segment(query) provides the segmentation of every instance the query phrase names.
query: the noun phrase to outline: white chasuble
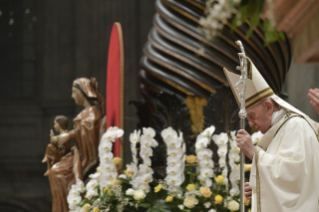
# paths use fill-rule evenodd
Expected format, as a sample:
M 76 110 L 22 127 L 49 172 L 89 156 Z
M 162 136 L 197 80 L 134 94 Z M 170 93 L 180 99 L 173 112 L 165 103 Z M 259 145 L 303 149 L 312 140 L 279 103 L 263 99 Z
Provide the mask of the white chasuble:
M 298 116 L 289 118 L 285 115 L 265 133 L 258 144 L 261 148 L 258 147 L 254 157 L 250 177 L 250 185 L 252 188 L 252 212 L 319 212 L 318 198 L 319 196 L 319 145 L 316 135 L 311 127 L 305 119 Z

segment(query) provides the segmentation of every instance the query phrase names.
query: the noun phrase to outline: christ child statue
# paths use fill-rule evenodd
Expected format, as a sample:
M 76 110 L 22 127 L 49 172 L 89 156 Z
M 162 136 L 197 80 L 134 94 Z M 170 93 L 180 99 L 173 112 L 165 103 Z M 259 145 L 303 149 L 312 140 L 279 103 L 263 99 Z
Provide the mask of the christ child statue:
M 67 142 L 61 145 L 60 145 L 52 138 L 55 136 L 52 129 L 51 128 L 50 135 L 50 142 L 48 145 L 46 149 L 44 159 L 43 157 L 42 163 L 47 163 L 47 170 L 44 175 L 44 176 L 48 176 L 49 172 L 51 168 L 55 163 L 59 162 L 61 158 L 69 152 L 70 152 L 70 142 Z M 56 116 L 54 120 L 54 127 L 55 131 L 59 133 L 61 135 L 67 133 L 68 133 L 68 124 L 69 122 L 67 117 L 60 115 L 61 116 Z

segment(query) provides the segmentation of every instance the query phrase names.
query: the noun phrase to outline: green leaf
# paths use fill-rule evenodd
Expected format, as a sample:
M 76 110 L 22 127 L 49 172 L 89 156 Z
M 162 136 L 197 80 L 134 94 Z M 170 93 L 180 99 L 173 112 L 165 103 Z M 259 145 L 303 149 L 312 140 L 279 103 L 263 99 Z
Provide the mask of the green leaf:
M 249 37 L 251 36 L 255 28 L 259 25 L 260 21 L 260 18 L 259 13 L 260 12 L 256 11 L 250 20 L 250 27 L 248 31 L 247 32 L 246 36 Z
M 85 204 L 90 203 L 91 203 L 90 200 L 89 200 L 87 198 L 83 199 L 80 203 L 76 204 L 81 207 L 83 207 Z
M 278 34 L 279 38 L 283 41 L 286 41 L 285 33 L 283 32 L 278 32 Z
M 141 203 L 140 202 L 139 207 L 147 208 L 150 208 L 150 204 L 148 203 Z

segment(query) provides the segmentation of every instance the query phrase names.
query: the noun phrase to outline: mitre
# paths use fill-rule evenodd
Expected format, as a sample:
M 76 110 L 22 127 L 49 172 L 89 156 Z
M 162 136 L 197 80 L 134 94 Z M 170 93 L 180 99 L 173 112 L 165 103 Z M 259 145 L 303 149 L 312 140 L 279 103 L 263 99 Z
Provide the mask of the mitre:
M 246 83 L 245 104 L 246 109 L 254 105 L 260 101 L 269 97 L 288 112 L 294 113 L 300 115 L 305 118 L 314 130 L 318 133 L 319 126 L 316 122 L 311 119 L 305 114 L 282 99 L 276 95 L 263 77 L 250 59 L 247 57 L 247 79 Z M 240 103 L 241 102 L 240 93 L 242 89 L 242 83 L 235 87 L 236 84 L 242 76 L 229 71 L 224 67 L 224 72 L 227 78 L 229 84 L 231 88 L 239 107 L 241 106 Z

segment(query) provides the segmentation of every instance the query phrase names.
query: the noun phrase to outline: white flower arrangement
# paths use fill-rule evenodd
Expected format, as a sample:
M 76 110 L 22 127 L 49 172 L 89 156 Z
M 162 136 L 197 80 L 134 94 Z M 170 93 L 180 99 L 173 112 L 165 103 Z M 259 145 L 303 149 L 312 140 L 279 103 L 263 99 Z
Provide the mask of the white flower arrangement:
M 198 162 L 199 164 L 198 169 L 199 173 L 200 173 L 198 177 L 197 177 L 200 182 L 201 185 L 205 187 L 210 187 L 212 184 L 212 180 L 210 180 L 214 177 L 214 173 L 213 169 L 214 167 L 214 163 L 212 159 L 213 153 L 208 147 L 211 141 L 211 137 L 215 130 L 215 126 L 211 126 L 198 135 L 196 141 L 195 145 Z
M 161 131 L 161 135 L 167 147 L 167 164 L 165 181 L 168 186 L 169 184 L 169 190 L 176 190 L 180 190 L 180 185 L 184 182 L 185 178 L 184 174 L 185 164 L 185 144 L 182 138 L 182 134 L 179 138 L 177 135 L 177 133 L 173 128 L 169 127 Z
M 121 212 L 132 211 L 157 211 L 161 210 L 170 211 L 207 211 L 211 212 L 222 211 L 239 211 L 239 189 L 238 185 L 239 175 L 239 155 L 240 151 L 236 144 L 235 137 L 235 131 L 231 132 L 231 138 L 225 133 L 214 135 L 215 127 L 211 126 L 198 135 L 196 141 L 195 145 L 197 157 L 193 155 L 187 160 L 191 167 L 185 167 L 186 155 L 186 148 L 181 131 L 178 134 L 173 128 L 169 127 L 163 130 L 161 134 L 167 148 L 167 158 L 166 177 L 162 180 L 158 180 L 153 177 L 154 170 L 151 167 L 151 157 L 153 154 L 153 148 L 158 147 L 158 142 L 154 139 L 156 131 L 151 128 L 143 128 L 143 134 L 136 130 L 130 134 L 130 138 L 132 155 L 132 162 L 126 166 L 124 173 L 118 176 L 116 165 L 114 165 L 112 150 L 113 142 L 118 138 L 124 134 L 123 130 L 113 127 L 109 128 L 102 137 L 99 148 L 99 154 L 101 163 L 96 173 L 89 175 L 90 179 L 85 187 L 83 183 L 80 179 L 76 179 L 76 183 L 71 187 L 67 199 L 69 206 L 71 212 L 94 211 L 102 212 L 111 211 Z M 213 151 L 208 147 L 212 139 L 218 147 L 217 153 L 219 157 L 218 167 L 215 167 L 213 159 Z M 140 143 L 140 152 L 141 162 L 137 157 L 137 144 Z M 259 133 L 255 133 L 254 139 L 261 138 Z M 194 172 L 194 166 L 197 166 L 197 172 Z M 230 189 L 228 187 L 228 182 L 232 183 Z M 82 193 L 86 191 L 84 200 Z M 226 169 L 229 165 L 230 170 Z

